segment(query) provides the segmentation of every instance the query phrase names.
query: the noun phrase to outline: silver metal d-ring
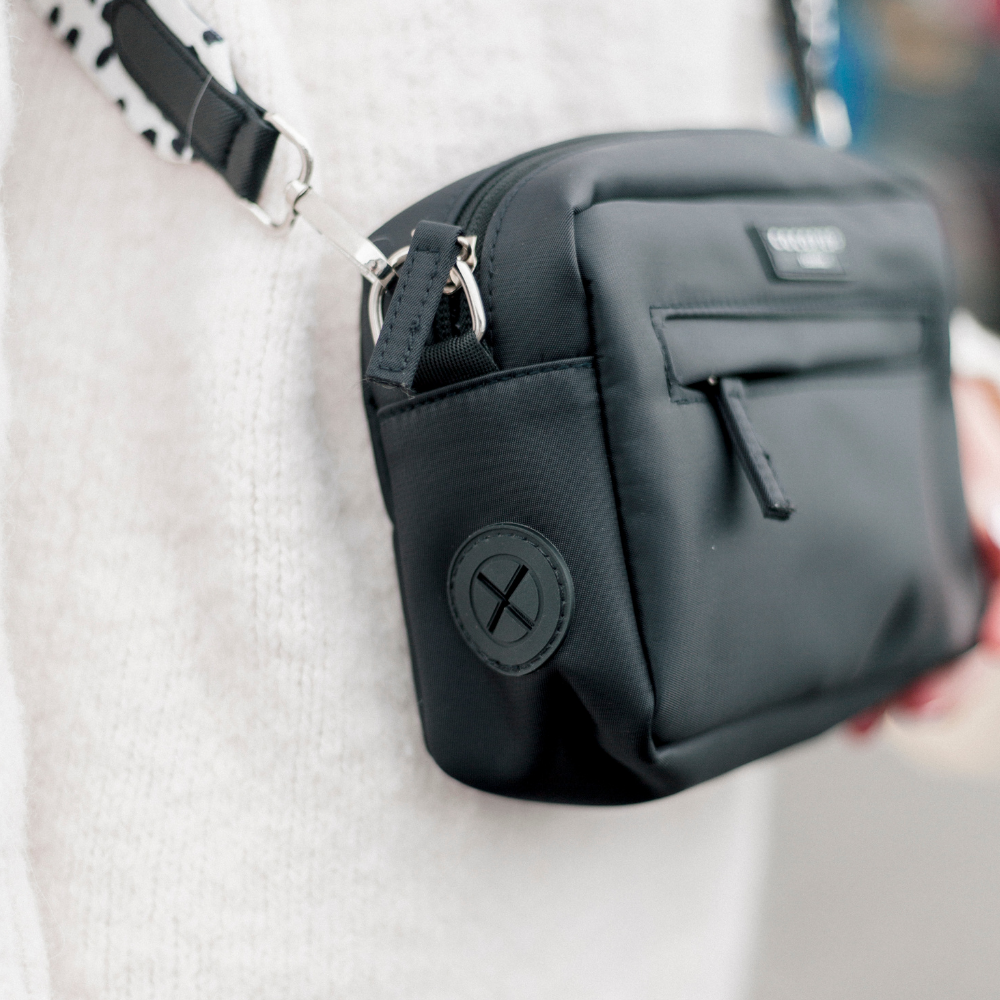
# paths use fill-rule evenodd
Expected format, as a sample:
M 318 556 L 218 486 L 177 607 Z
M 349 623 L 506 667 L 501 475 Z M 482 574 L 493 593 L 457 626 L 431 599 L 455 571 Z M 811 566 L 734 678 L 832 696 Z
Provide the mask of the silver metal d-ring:
M 471 268 L 464 260 L 458 259 L 455 263 L 452 273 L 457 272 L 468 305 L 472 323 L 472 329 L 477 341 L 481 341 L 486 331 L 486 315 L 479 288 Z M 385 290 L 381 284 L 373 283 L 370 288 L 368 302 L 368 314 L 373 343 L 377 343 L 384 322 L 382 300 Z M 409 245 L 396 250 L 387 260 L 393 269 L 397 269 L 406 259 L 409 251 Z
M 314 158 L 305 138 L 277 114 L 266 112 L 263 116 L 264 120 L 270 124 L 296 148 L 300 158 L 300 168 L 298 177 L 290 181 L 286 187 L 286 199 L 288 206 L 284 217 L 279 220 L 272 218 L 258 203 L 245 200 L 244 202 L 253 215 L 266 226 L 275 230 L 284 230 L 290 228 L 296 217 L 296 200 L 310 190 L 310 183 L 314 166 Z

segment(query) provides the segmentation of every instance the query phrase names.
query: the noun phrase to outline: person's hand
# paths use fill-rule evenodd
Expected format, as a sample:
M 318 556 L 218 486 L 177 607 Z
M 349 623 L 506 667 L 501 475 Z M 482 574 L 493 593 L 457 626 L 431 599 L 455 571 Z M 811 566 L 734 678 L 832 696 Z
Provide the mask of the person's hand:
M 985 651 L 1000 654 L 1000 393 L 993 384 L 985 380 L 954 377 L 953 391 L 964 491 L 973 529 L 988 579 L 989 593 L 987 608 L 981 625 L 977 650 L 920 678 L 892 698 L 859 714 L 847 723 L 848 731 L 860 737 L 871 733 L 888 712 L 901 716 L 929 718 L 943 716 L 960 706 L 975 690 L 979 673 L 986 668 L 987 658 L 975 653 Z

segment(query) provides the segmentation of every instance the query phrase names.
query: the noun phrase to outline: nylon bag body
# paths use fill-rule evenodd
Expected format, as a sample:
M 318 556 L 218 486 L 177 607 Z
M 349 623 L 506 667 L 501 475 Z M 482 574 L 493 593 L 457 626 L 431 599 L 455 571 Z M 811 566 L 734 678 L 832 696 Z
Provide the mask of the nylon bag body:
M 447 774 L 484 791 L 544 801 L 617 805 L 668 795 L 824 731 L 974 644 L 984 592 L 962 494 L 949 383 L 950 273 L 936 217 L 919 190 L 875 167 L 802 140 L 749 132 L 670 132 L 596 137 L 542 150 L 458 182 L 397 216 L 371 237 L 387 253 L 411 242 L 411 231 L 424 219 L 459 226 L 479 239 L 476 276 L 489 322 L 485 339 L 495 371 L 413 392 L 366 379 L 364 394 L 384 499 L 391 518 L 420 712 L 428 749 Z M 465 628 L 497 626 L 495 649 L 516 648 L 548 613 L 554 637 L 519 665 L 494 660 Z M 371 376 L 373 347 L 367 311 L 362 309 L 362 366 Z M 509 570 L 512 588 L 527 579 L 527 598 L 502 594 Z M 524 565 L 503 548 L 513 538 Z

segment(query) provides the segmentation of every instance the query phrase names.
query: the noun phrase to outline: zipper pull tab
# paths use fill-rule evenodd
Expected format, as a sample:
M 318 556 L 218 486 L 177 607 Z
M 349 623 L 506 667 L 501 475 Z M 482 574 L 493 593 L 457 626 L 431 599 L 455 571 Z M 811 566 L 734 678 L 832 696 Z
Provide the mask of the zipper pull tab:
M 740 378 L 708 379 L 709 384 L 717 389 L 716 396 L 722 417 L 737 456 L 760 504 L 764 517 L 777 520 L 788 520 L 795 508 L 785 494 L 744 406 L 745 384 Z

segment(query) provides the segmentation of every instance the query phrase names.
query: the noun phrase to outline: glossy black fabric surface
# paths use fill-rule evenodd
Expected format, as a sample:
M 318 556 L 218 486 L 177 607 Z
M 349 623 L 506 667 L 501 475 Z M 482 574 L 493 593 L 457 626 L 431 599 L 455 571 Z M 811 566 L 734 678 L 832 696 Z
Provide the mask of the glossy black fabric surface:
M 935 217 L 918 192 L 867 164 L 799 141 L 759 134 L 689 132 L 607 137 L 559 152 L 535 170 L 523 170 L 489 219 L 476 273 L 490 320 L 487 337 L 501 372 L 409 399 L 397 390 L 368 384 L 365 393 L 383 491 L 395 523 L 399 569 L 425 735 L 430 751 L 447 772 L 475 787 L 510 795 L 557 801 L 618 803 L 665 795 L 818 733 L 971 645 L 983 597 L 960 484 L 948 377 L 948 270 Z M 566 559 L 576 591 L 574 617 L 562 646 L 537 672 L 502 678 L 464 644 L 448 614 L 444 579 L 450 559 L 469 534 L 501 520 L 523 524 L 549 538 Z M 759 242 L 769 228 L 836 227 L 845 237 L 836 280 L 781 280 Z M 717 403 L 717 379 L 731 379 L 758 468 L 770 467 L 796 508 L 787 521 L 764 518 Z M 389 252 L 404 242 L 419 217 L 453 222 L 486 171 L 405 212 L 374 236 Z M 363 364 L 371 350 L 364 330 Z

